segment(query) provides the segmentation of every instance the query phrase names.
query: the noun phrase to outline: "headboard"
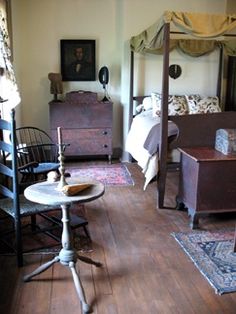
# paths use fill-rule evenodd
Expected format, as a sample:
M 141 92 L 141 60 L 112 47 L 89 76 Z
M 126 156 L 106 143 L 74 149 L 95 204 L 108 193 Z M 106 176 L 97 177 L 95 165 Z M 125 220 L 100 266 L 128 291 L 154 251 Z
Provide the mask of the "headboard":
M 236 129 L 236 111 L 227 111 L 227 112 L 204 114 L 197 114 L 185 116 L 173 116 L 169 117 L 177 126 L 179 130 L 178 137 L 169 144 L 170 148 L 184 147 L 203 146 L 209 146 L 214 147 L 215 141 L 216 130 L 222 128 L 232 128 Z

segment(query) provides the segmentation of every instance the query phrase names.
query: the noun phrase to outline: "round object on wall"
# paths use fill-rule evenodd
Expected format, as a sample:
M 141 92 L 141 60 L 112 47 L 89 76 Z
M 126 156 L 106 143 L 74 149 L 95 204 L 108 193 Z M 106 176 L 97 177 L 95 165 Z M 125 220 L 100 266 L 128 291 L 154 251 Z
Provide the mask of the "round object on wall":
M 107 67 L 105 66 L 104 66 L 100 69 L 99 74 L 99 80 L 100 82 L 103 86 L 104 89 L 104 86 L 108 84 L 109 80 L 109 71 Z
M 180 78 L 180 76 L 182 72 L 182 70 L 180 66 L 176 64 L 173 64 L 169 66 L 169 76 L 174 79 L 177 79 L 179 76 Z
M 104 66 L 99 70 L 98 79 L 99 77 L 99 81 L 102 85 L 104 90 L 104 99 L 103 97 L 102 101 L 109 101 L 109 97 L 107 93 L 106 86 L 108 84 L 109 80 L 109 72 L 108 67 Z

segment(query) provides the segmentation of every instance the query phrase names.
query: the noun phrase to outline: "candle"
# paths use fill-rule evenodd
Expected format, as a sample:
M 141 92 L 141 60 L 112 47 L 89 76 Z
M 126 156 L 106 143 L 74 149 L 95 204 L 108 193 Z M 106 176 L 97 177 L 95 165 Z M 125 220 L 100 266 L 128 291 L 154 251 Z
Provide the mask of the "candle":
M 62 144 L 62 136 L 61 127 L 57 127 L 58 139 L 59 148 Z

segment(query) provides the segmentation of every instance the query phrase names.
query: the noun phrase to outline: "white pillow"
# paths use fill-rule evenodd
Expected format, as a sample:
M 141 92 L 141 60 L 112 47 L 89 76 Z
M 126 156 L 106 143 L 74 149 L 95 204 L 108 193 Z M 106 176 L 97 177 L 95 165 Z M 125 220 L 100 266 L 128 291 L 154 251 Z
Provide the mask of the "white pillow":
M 222 111 L 219 105 L 219 100 L 217 96 L 211 97 L 196 95 L 190 95 L 186 96 L 189 112 L 189 114 L 194 114 L 209 113 L 220 112 Z
M 143 108 L 146 112 L 148 110 L 152 110 L 153 107 L 152 102 L 152 97 L 148 96 L 150 97 L 146 97 L 143 99 L 142 106 L 143 104 Z
M 137 113 L 140 113 L 144 110 L 143 105 L 144 104 L 139 104 L 141 105 L 136 106 L 136 108 L 135 108 Z

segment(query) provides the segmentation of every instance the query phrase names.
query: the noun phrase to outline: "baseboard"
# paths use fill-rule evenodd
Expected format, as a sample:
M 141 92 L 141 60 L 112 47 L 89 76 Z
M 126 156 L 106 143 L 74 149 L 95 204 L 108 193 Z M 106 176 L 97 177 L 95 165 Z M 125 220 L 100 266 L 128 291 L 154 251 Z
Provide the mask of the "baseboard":
M 65 158 L 65 162 L 69 161 L 90 160 L 108 160 L 108 156 L 106 155 L 91 155 L 87 156 L 83 155 L 84 156 L 66 156 Z M 112 159 L 116 159 L 121 160 L 122 158 L 122 149 L 119 147 L 115 147 L 114 149 L 113 147 Z

